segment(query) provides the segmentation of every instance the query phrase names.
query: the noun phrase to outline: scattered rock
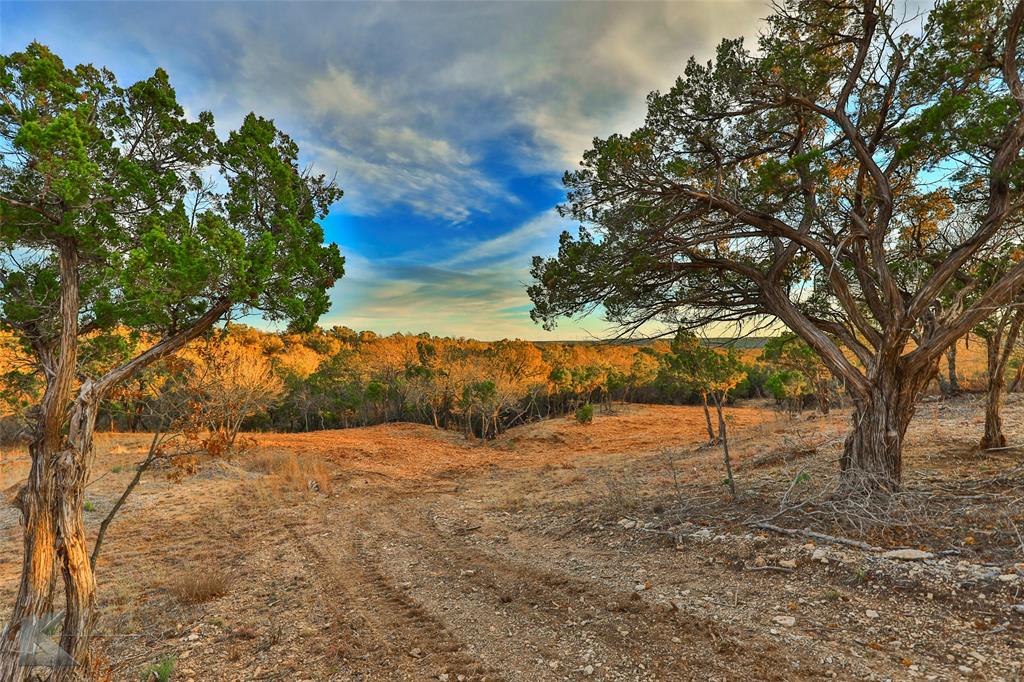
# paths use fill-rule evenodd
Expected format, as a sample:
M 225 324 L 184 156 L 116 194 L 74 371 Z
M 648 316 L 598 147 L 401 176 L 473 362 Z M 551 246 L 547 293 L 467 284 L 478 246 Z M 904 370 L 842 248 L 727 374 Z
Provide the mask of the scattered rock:
M 423 651 L 417 647 L 410 650 L 409 655 L 415 658 L 421 658 L 423 655 Z
M 618 525 L 625 529 L 634 529 L 637 525 L 637 520 L 627 518 L 623 518 L 618 521 Z
M 778 561 L 778 564 L 780 567 L 794 569 L 798 566 L 796 560 L 790 559 L 783 559 Z
M 877 611 L 870 609 L 869 609 L 865 611 L 865 616 L 870 619 L 876 619 L 879 617 L 879 613 Z
M 582 668 L 582 672 L 585 676 L 589 676 L 593 675 L 595 669 L 593 665 L 588 664 Z
M 783 616 L 775 616 L 772 621 L 785 627 L 793 627 L 796 621 L 795 617 L 782 615 Z
M 815 561 L 819 561 L 822 563 L 828 563 L 828 559 L 826 550 L 822 548 L 818 548 L 813 551 L 811 559 Z

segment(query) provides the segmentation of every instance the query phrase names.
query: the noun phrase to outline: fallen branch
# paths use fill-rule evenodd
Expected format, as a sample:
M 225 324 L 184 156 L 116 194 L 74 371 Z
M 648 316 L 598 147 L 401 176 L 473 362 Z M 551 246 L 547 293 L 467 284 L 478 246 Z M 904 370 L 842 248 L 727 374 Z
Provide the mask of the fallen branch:
M 793 529 L 785 528 L 762 522 L 758 522 L 749 525 L 757 528 L 789 536 L 801 536 L 856 548 L 871 552 L 878 552 L 883 551 L 883 548 L 877 547 L 864 542 L 842 537 L 829 535 L 805 529 Z
M 783 567 L 781 566 L 768 565 L 764 566 L 759 566 L 744 568 L 744 571 L 754 572 L 755 571 L 771 571 L 785 573 L 793 573 L 794 569 Z

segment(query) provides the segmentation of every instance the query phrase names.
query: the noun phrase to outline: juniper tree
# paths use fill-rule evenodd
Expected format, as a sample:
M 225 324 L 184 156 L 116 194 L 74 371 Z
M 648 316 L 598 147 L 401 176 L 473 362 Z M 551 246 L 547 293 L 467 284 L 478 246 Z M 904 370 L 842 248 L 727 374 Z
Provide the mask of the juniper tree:
M 1014 296 L 1024 282 L 1024 263 L 1015 264 L 970 302 L 941 299 L 958 272 L 1002 232 L 1021 204 L 1021 149 L 1024 142 L 1024 89 L 1020 75 L 1020 35 L 1024 3 L 999 0 L 951 0 L 937 4 L 917 30 L 874 0 L 843 4 L 820 0 L 786 0 L 777 4 L 753 50 L 740 39 L 723 41 L 708 64 L 691 60 L 671 90 L 649 95 L 646 124 L 632 133 L 596 140 L 576 171 L 567 173 L 568 200 L 561 210 L 582 224 L 578 235 L 562 234 L 557 257 L 533 259 L 532 316 L 550 327 L 560 317 L 589 312 L 600 306 L 624 334 L 658 319 L 694 327 L 721 322 L 779 321 L 800 337 L 847 388 L 854 403 L 853 425 L 840 460 L 846 481 L 891 490 L 901 483 L 903 438 L 920 394 L 936 374 L 938 359 L 954 342 Z M 975 217 L 971 231 L 950 229 L 954 217 Z
M 724 414 L 724 406 L 730 392 L 745 378 L 746 374 L 733 348 L 719 350 L 705 346 L 696 336 L 681 329 L 672 341 L 671 351 L 663 357 L 668 372 L 682 385 L 701 396 L 710 444 L 721 444 L 726 478 L 732 497 L 737 497 L 729 450 L 727 429 Z M 716 410 L 718 431 L 716 437 L 707 405 L 709 396 Z
M 129 86 L 120 86 L 112 72 L 87 65 L 70 67 L 43 45 L 32 43 L 23 51 L 0 57 L 0 327 L 13 332 L 34 358 L 46 387 L 34 414 L 29 478 L 17 497 L 23 518 L 24 552 L 21 579 L 10 619 L 0 639 L 0 681 L 9 682 L 26 678 L 18 654 L 22 625 L 51 611 L 55 582 L 62 579 L 65 598 L 60 646 L 80 663 L 84 661 L 95 618 L 95 585 L 82 518 L 83 491 L 93 463 L 93 431 L 100 404 L 118 385 L 191 342 L 232 311 L 257 312 L 300 328 L 311 326 L 328 307 L 326 291 L 343 273 L 343 261 L 335 246 L 324 246 L 320 220 L 341 194 L 332 181 L 300 170 L 297 145 L 269 120 L 251 114 L 225 139 L 218 139 L 211 113 L 187 118 L 164 71 Z M 90 375 L 81 357 L 82 340 L 124 326 L 150 335 L 156 343 L 101 374 Z M 58 668 L 52 676 L 60 681 L 78 675 L 78 668 Z

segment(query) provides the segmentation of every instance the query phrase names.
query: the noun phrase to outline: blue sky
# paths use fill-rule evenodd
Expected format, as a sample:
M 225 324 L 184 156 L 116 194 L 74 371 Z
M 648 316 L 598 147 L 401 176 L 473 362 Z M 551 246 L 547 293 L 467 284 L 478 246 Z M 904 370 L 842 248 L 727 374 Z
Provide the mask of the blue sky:
M 347 259 L 347 273 L 332 293 L 333 307 L 320 323 L 387 332 L 422 332 L 490 339 L 513 337 L 536 339 L 581 338 L 602 334 L 607 326 L 598 318 L 565 322 L 552 334 L 531 323 L 525 288 L 531 256 L 551 254 L 560 231 L 573 226 L 560 220 L 552 209 L 563 197 L 560 175 L 576 164 L 593 137 L 628 131 L 642 121 L 646 93 L 669 87 L 691 54 L 705 60 L 722 37 L 753 36 L 768 7 L 759 0 L 684 0 L 677 2 L 513 2 L 405 3 L 249 2 L 245 3 L 77 2 L 0 2 L 0 50 L 7 54 L 34 39 L 46 43 L 68 62 L 109 66 L 125 85 L 164 66 L 189 112 L 212 110 L 223 133 L 237 125 L 249 110 L 273 118 L 300 143 L 304 162 L 337 177 L 346 194 L 325 223 L 328 238 L 338 243 Z

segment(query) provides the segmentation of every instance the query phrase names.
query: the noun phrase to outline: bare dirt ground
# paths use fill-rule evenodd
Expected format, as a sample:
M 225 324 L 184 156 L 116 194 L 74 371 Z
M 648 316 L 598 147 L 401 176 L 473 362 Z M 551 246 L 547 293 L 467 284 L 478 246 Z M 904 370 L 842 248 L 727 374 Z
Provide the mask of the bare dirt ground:
M 881 523 L 834 493 L 831 474 L 849 415 L 787 418 L 761 404 L 729 409 L 740 499 L 733 504 L 723 486 L 719 449 L 708 447 L 699 408 L 619 405 L 587 427 L 562 419 L 517 428 L 490 444 L 467 443 L 458 435 L 407 424 L 306 434 L 259 434 L 254 448 L 230 463 L 210 463 L 179 484 L 148 474 L 111 529 L 98 570 L 102 616 L 101 658 L 112 680 L 143 680 L 147 664 L 175 655 L 174 680 L 606 680 L 1019 679 L 1024 621 L 1021 538 L 1016 532 L 1024 491 L 1021 450 L 977 453 L 981 406 L 970 399 L 922 405 L 909 437 L 907 494 L 889 503 L 893 523 Z M 110 508 L 149 442 L 141 435 L 103 437 L 96 481 L 89 487 L 87 521 L 94 528 Z M 20 561 L 20 531 L 13 509 L 0 510 L 0 606 L 10 604 Z M 872 550 L 752 527 L 762 519 L 789 530 L 808 529 L 866 543 Z M 1024 405 L 1011 401 L 1006 416 L 1011 442 L 1024 441 Z M 220 586 L 200 599 L 184 599 L 182 586 L 212 578 Z M 883 557 L 884 550 L 909 547 L 930 552 L 926 560 L 904 561 Z M 22 474 L 24 460 L 8 452 L 0 490 Z

